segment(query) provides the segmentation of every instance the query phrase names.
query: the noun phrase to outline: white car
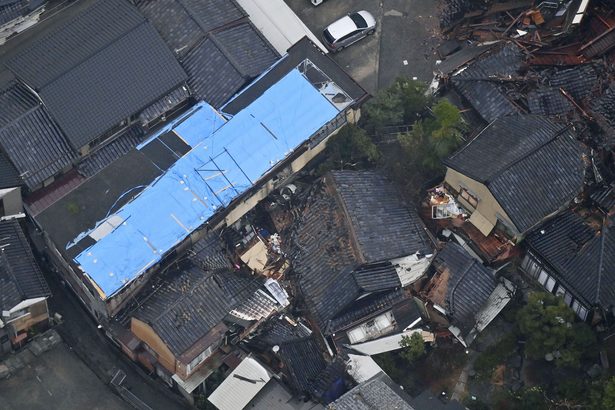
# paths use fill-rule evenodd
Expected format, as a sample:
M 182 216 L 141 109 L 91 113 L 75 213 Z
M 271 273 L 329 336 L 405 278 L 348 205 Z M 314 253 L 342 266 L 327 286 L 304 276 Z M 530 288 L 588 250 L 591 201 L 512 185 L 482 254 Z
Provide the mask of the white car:
M 331 24 L 324 30 L 323 35 L 324 42 L 327 48 L 333 52 L 337 52 L 363 38 L 374 33 L 376 29 L 376 19 L 368 12 L 363 10 L 349 14 Z

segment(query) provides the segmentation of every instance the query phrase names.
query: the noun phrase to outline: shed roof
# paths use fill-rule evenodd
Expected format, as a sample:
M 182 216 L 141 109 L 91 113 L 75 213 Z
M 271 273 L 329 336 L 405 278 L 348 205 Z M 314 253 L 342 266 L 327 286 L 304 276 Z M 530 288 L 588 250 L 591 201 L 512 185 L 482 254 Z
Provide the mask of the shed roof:
M 241 362 L 208 397 L 208 400 L 220 410 L 230 410 L 243 409 L 261 390 L 268 382 L 272 376 L 270 371 L 250 356 L 245 358 Z
M 36 91 L 75 149 L 79 149 L 97 138 L 126 118 L 139 112 L 186 80 L 186 75 L 170 51 L 152 26 L 125 0 L 108 0 L 95 3 L 79 15 L 34 43 L 7 62 L 7 66 L 23 81 Z
M 17 219 L 0 221 L 0 233 L 2 253 L 0 257 L 0 310 L 10 310 L 23 300 L 50 296 L 51 293 L 37 263 L 34 258 L 28 241 Z
M 613 217 L 606 218 L 600 227 L 592 226 L 578 215 L 569 211 L 549 221 L 527 236 L 527 243 L 532 253 L 548 263 L 555 271 L 558 277 L 570 291 L 590 305 L 597 305 L 607 308 L 615 306 L 615 234 L 612 226 L 615 221 Z
M 500 118 L 490 124 L 475 138 L 444 161 L 445 165 L 473 179 L 486 185 L 520 232 L 524 232 L 573 199 L 583 188 L 585 165 L 583 158 L 584 150 L 570 129 L 554 123 L 545 117 L 530 115 L 514 115 Z

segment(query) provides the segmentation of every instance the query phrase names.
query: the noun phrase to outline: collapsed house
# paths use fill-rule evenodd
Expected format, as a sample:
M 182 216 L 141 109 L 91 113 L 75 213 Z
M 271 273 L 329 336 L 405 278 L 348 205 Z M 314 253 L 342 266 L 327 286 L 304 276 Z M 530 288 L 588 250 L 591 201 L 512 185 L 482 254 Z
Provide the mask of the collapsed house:
M 474 340 L 495 318 L 510 301 L 514 295 L 515 287 L 511 282 L 504 278 L 498 278 L 495 270 L 484 266 L 481 261 L 472 256 L 456 243 L 449 241 L 437 255 L 434 261 L 435 272 L 420 292 L 425 302 L 425 309 L 429 315 L 443 316 L 444 322 L 452 334 L 467 348 Z M 443 322 L 431 317 L 438 322 Z
M 292 258 L 292 278 L 312 320 L 333 345 L 333 350 L 339 349 L 345 344 L 351 345 L 382 337 L 391 333 L 400 333 L 419 323 L 421 318 L 407 288 L 417 281 L 429 267 L 433 250 L 432 242 L 415 211 L 407 208 L 389 181 L 377 173 L 369 171 L 333 171 L 325 176 L 321 183 L 317 184 L 302 207 L 301 217 L 297 220 L 293 229 L 291 247 L 287 252 Z

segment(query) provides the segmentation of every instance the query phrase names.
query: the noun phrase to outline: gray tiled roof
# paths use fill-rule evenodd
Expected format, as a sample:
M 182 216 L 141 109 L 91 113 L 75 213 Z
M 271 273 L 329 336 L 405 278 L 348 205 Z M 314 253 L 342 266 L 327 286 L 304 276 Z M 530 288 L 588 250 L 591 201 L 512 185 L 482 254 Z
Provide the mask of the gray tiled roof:
M 137 2 L 137 6 L 159 31 L 167 43 L 181 58 L 182 64 L 189 76 L 189 85 L 196 98 L 205 101 L 218 108 L 250 81 L 272 65 L 279 56 L 277 52 L 249 21 L 245 13 L 234 1 L 224 0 L 149 0 Z
M 333 183 L 344 204 L 344 208 L 350 219 L 362 256 L 366 262 L 382 261 L 412 254 L 418 251 L 425 253 L 431 253 L 431 245 L 425 229 L 416 212 L 405 205 L 400 196 L 390 181 L 380 174 L 372 171 L 333 171 L 331 174 Z
M 0 130 L 0 144 L 28 187 L 34 188 L 50 177 L 55 175 L 71 163 L 75 155 L 66 142 L 59 128 L 50 117 L 43 106 L 37 105 Z
M 449 274 L 446 295 L 447 313 L 454 325 L 461 329 L 465 336 L 474 326 L 476 322 L 476 316 L 497 286 L 494 271 L 482 265 L 458 244 L 450 241 L 437 255 L 435 262 L 439 270 L 448 270 Z
M 0 107 L 3 107 L 0 111 L 0 129 L 13 121 L 17 119 L 31 109 L 37 106 L 39 103 L 35 95 L 28 90 L 25 86 L 18 82 L 12 82 L 0 92 Z
M 74 148 L 78 149 L 100 136 L 123 120 L 151 104 L 185 81 L 186 75 L 170 51 L 155 30 L 126 0 L 108 0 L 97 2 L 74 19 L 39 40 L 6 63 L 17 77 L 36 90 L 51 114 L 66 134 Z
M 372 292 L 400 287 L 401 287 L 401 282 L 395 268 L 392 263 L 388 261 L 378 262 L 363 265 L 354 271 L 353 275 L 358 285 L 366 292 Z
M 579 102 L 592 94 L 592 90 L 598 85 L 598 74 L 592 65 L 581 65 L 572 68 L 561 70 L 557 70 L 552 74 L 548 76 L 547 82 L 553 87 L 559 89 L 560 87 L 572 95 L 572 97 Z
M 401 285 L 395 269 L 387 261 L 397 257 L 409 255 L 419 251 L 425 253 L 431 251 L 430 242 L 416 213 L 404 206 L 398 194 L 389 181 L 379 174 L 371 171 L 336 171 L 327 175 L 322 182 L 317 184 L 304 205 L 302 216 L 296 224 L 292 239 L 293 270 L 298 277 L 298 283 L 306 303 L 322 330 L 326 331 L 328 322 L 355 300 L 364 292 L 395 289 Z
M 558 89 L 542 87 L 531 91 L 527 94 L 527 98 L 529 109 L 532 114 L 543 115 L 555 115 L 567 113 L 574 109 L 574 108 L 570 101 L 566 99 Z
M 615 306 L 615 235 L 613 228 L 614 218 L 607 219 L 599 231 L 591 227 L 579 216 L 571 212 L 567 212 L 546 223 L 527 237 L 527 243 L 533 254 L 537 256 L 551 266 L 559 280 L 564 283 L 565 287 L 588 305 L 600 305 L 604 308 Z
M 511 102 L 493 79 L 497 77 L 506 77 L 516 75 L 521 68 L 522 58 L 521 49 L 512 43 L 508 43 L 500 49 L 473 63 L 460 73 L 453 77 L 453 83 L 458 90 L 488 123 L 502 116 L 519 112 L 518 108 Z
M 185 69 L 189 76 L 188 84 L 196 98 L 207 102 L 215 107 L 219 107 L 231 97 L 244 85 L 246 81 L 229 60 L 211 39 L 207 38 L 189 52 L 182 62 Z
M 575 139 L 574 134 L 564 126 L 556 125 L 545 117 L 529 115 L 516 115 L 501 118 L 490 124 L 475 138 L 444 161 L 445 165 L 469 177 L 487 185 L 490 190 L 521 234 L 545 217 L 563 207 L 581 191 L 584 179 L 583 147 Z
M 147 19 L 151 21 L 172 50 L 183 56 L 202 39 L 204 35 L 214 29 L 226 26 L 246 16 L 243 11 L 233 0 L 137 0 L 136 5 Z
M 327 366 L 322 356 L 322 353 L 314 335 L 312 335 L 306 338 L 295 340 L 285 343 L 279 345 L 278 355 L 284 364 L 284 372 L 289 379 L 292 389 L 299 393 L 312 392 L 314 387 L 319 381 L 321 375 Z
M 17 171 L 6 155 L 0 151 L 0 189 L 20 186 L 23 183 Z
M 334 333 L 343 328 L 359 322 L 368 316 L 387 310 L 396 304 L 404 301 L 406 297 L 403 290 L 399 289 L 389 292 L 382 292 L 367 296 L 355 302 L 347 312 L 343 312 L 333 319 L 326 330 L 326 333 Z
M 38 265 L 35 260 L 28 242 L 17 220 L 0 221 L 0 246 L 4 249 L 0 259 L 0 310 L 9 310 L 23 300 L 33 298 L 51 296 L 50 291 Z
M 87 177 L 91 177 L 134 148 L 143 139 L 144 133 L 143 129 L 138 126 L 132 126 L 123 132 L 112 141 L 99 148 L 81 161 L 77 166 L 79 173 Z
M 379 410 L 383 409 L 392 410 L 414 410 L 407 400 L 399 394 L 378 376 L 363 382 L 346 393 L 328 406 L 328 410 Z
M 181 355 L 224 319 L 230 311 L 251 297 L 260 284 L 251 278 L 241 276 L 233 271 L 221 271 L 214 273 L 208 272 L 196 267 L 191 267 L 184 270 L 172 273 L 169 281 L 160 286 L 152 296 L 144 302 L 134 314 L 135 317 L 150 324 L 157 334 L 177 356 Z

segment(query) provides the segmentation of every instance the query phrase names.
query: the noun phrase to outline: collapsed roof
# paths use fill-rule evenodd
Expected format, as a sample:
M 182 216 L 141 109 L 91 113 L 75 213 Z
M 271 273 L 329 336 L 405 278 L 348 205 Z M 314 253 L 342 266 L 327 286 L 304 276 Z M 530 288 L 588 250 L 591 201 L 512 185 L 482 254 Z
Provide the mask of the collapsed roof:
M 291 253 L 295 255 L 293 270 L 298 276 L 298 282 L 306 303 L 324 332 L 327 327 L 327 323 L 364 292 L 386 291 L 407 285 L 393 261 L 400 257 L 417 254 L 414 280 L 424 272 L 429 263 L 425 255 L 432 253 L 431 243 L 417 214 L 405 206 L 392 184 L 381 175 L 371 171 L 334 171 L 328 174 L 304 204 L 302 215 L 295 228 Z

